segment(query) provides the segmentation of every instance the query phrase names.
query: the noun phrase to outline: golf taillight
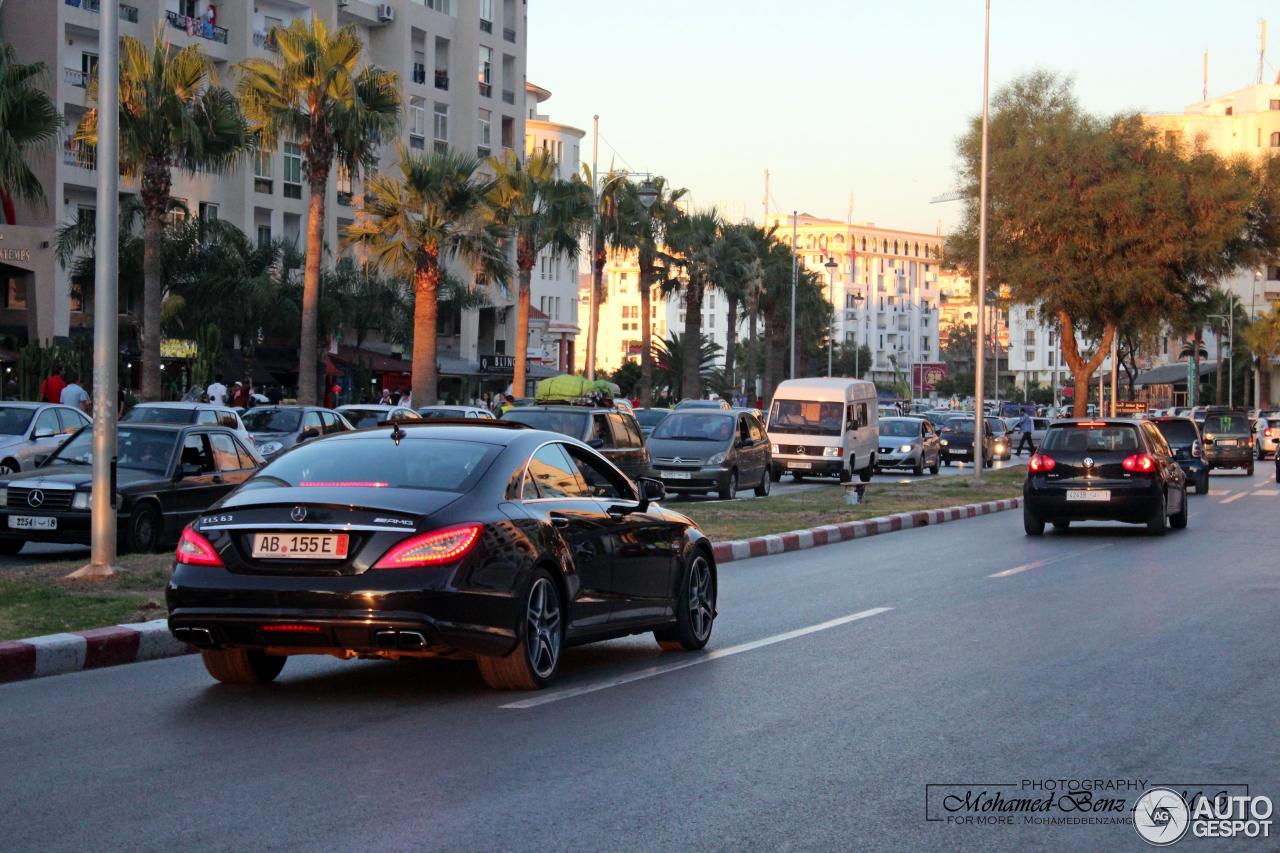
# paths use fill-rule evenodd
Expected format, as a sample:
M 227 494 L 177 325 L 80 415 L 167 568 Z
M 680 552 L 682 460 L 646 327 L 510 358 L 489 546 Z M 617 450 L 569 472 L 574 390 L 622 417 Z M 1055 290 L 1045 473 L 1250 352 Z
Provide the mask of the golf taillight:
M 415 568 L 452 563 L 467 555 L 474 546 L 482 529 L 482 524 L 474 523 L 455 526 L 411 537 L 392 547 L 374 565 L 374 569 Z
M 1052 471 L 1056 466 L 1056 462 L 1052 457 L 1044 454 L 1037 453 L 1031 456 L 1028 465 L 1030 471 L 1034 473 L 1046 473 Z
M 1191 449 L 1191 455 L 1195 458 L 1200 458 L 1202 454 L 1201 444 L 1199 440 L 1194 440 Z
M 1153 457 L 1146 453 L 1129 455 L 1123 460 L 1122 465 L 1125 471 L 1141 473 L 1149 473 L 1155 470 L 1155 461 Z
M 211 543 L 203 536 L 188 525 L 183 531 L 176 549 L 176 563 L 187 565 L 222 567 L 223 562 Z

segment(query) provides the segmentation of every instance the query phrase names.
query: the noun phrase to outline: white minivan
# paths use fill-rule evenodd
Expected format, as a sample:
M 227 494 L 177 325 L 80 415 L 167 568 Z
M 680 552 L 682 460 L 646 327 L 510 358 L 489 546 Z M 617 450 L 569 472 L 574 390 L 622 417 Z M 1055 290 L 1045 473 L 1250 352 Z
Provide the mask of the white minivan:
M 767 430 L 772 447 L 771 476 L 775 482 L 788 470 L 797 479 L 807 475 L 836 476 L 842 482 L 848 482 L 856 471 L 864 482 L 871 480 L 878 446 L 878 417 L 876 388 L 871 381 L 843 378 L 811 378 L 784 381 L 777 387 L 768 413 Z

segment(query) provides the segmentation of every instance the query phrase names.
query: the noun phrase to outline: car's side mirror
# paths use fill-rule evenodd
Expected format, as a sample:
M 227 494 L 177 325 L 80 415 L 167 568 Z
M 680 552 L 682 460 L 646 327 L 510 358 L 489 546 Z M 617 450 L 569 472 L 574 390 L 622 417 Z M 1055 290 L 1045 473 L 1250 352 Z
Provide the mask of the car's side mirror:
M 667 495 L 665 486 L 662 481 L 651 478 L 639 478 L 638 483 L 640 495 L 640 511 L 646 511 L 650 503 L 664 500 Z
M 319 430 L 315 428 L 309 428 L 302 431 L 299 439 L 303 441 L 318 437 L 320 434 Z
M 602 449 L 605 445 L 603 439 L 597 437 L 593 437 L 586 442 L 588 446 L 594 449 Z

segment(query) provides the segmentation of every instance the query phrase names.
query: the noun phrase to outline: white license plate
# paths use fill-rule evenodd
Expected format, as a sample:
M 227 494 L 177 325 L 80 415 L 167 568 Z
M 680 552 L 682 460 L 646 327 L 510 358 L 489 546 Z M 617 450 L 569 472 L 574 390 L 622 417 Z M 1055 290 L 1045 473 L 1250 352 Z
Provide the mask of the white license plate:
M 53 517 L 19 516 L 8 516 L 8 526 L 12 529 L 35 530 L 53 530 L 57 528 L 57 518 Z
M 254 535 L 252 553 L 253 558 L 322 559 L 334 560 L 347 558 L 348 553 L 349 535 L 345 534 L 315 534 L 268 533 Z
M 1110 499 L 1110 490 L 1067 490 L 1066 497 L 1066 501 L 1099 502 L 1108 502 Z
M 683 471 L 664 471 L 662 474 L 663 477 L 668 479 L 689 480 L 692 478 L 691 472 Z
M 788 462 L 787 464 L 789 468 L 793 469 L 808 470 L 812 469 L 812 463 L 806 462 Z
M 1227 447 L 1225 446 L 1233 447 L 1237 446 L 1237 440 L 1233 439 L 1220 439 L 1216 440 L 1216 445 Z

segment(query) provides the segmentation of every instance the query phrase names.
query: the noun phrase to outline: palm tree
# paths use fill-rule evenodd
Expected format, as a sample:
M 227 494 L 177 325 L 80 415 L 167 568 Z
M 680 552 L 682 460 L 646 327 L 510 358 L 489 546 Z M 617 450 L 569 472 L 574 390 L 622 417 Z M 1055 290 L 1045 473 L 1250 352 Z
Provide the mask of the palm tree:
M 715 207 L 707 210 L 678 216 L 668 225 L 666 237 L 666 252 L 662 253 L 663 260 L 675 274 L 664 281 L 664 287 L 669 293 L 682 288 L 684 292 L 685 325 L 683 339 L 686 350 L 684 361 L 684 376 L 681 393 L 684 398 L 695 398 L 701 396 L 702 380 L 697 367 L 697 348 L 702 336 L 702 304 L 705 288 L 714 282 L 716 260 L 714 248 L 721 231 L 721 221 Z
M 1259 392 L 1255 405 L 1261 410 L 1270 409 L 1272 404 L 1271 393 L 1271 376 L 1273 360 L 1280 355 L 1280 312 L 1274 308 L 1258 316 L 1243 332 L 1244 343 L 1258 360 Z
M 641 407 L 650 407 L 652 403 L 653 371 L 652 340 L 652 287 L 660 276 L 659 253 L 664 242 L 667 225 L 679 214 L 678 202 L 688 191 L 684 189 L 670 189 L 664 177 L 650 179 L 650 188 L 654 195 L 647 208 L 641 200 L 640 189 L 634 182 L 629 181 L 622 187 L 617 227 L 613 236 L 616 249 L 636 253 L 638 265 L 638 287 L 640 296 L 641 344 L 640 379 L 638 383 L 638 395 Z
M 440 287 L 445 274 L 443 263 L 452 260 L 462 261 L 476 271 L 477 278 L 505 284 L 511 274 L 501 242 L 508 234 L 496 223 L 487 201 L 494 185 L 477 177 L 480 160 L 451 150 L 413 156 L 400 148 L 400 178 L 378 175 L 366 182 L 365 216 L 346 229 L 346 242 L 364 251 L 375 269 L 385 269 L 412 281 L 414 304 L 412 399 L 420 406 L 436 402 L 438 379 L 436 328 Z
M 400 100 L 398 74 L 370 65 L 360 67 L 363 45 L 354 27 L 349 25 L 331 32 L 317 15 L 310 23 L 299 16 L 288 28 L 275 27 L 270 35 L 278 49 L 274 59 L 247 59 L 240 66 L 239 92 L 243 109 L 262 147 L 273 150 L 282 139 L 298 143 L 309 186 L 308 214 L 299 353 L 298 400 L 304 405 L 317 402 L 318 313 L 320 272 L 324 238 L 326 187 L 335 160 L 355 179 L 362 169 L 371 170 L 383 138 L 394 130 L 399 118 Z
M 728 325 L 724 350 L 724 382 L 730 387 L 737 387 L 734 380 L 737 337 L 738 314 L 740 306 L 750 303 L 760 280 L 762 268 L 756 250 L 752 234 L 757 229 L 751 223 L 725 224 L 713 248 L 716 273 L 714 282 L 724 295 L 727 303 L 727 319 Z
M 572 262 L 576 261 L 581 234 L 592 220 L 589 187 L 580 181 L 566 181 L 557 177 L 557 162 L 544 151 L 536 151 L 523 161 L 509 150 L 504 158 L 491 161 L 496 175 L 489 201 L 498 223 L 508 230 L 515 241 L 518 288 L 517 299 L 515 361 L 512 388 L 515 395 L 524 396 L 526 385 L 531 276 L 537 259 L 544 251 L 551 257 L 566 257 Z
M 27 150 L 47 144 L 54 138 L 61 124 L 61 115 L 56 105 L 39 86 L 47 81 L 47 66 L 41 62 L 26 64 L 17 61 L 15 48 L 12 44 L 0 41 L 0 206 L 6 224 L 16 224 L 15 199 L 43 208 L 48 204 L 40 179 L 28 167 L 25 158 Z
M 621 199 L 627 182 L 626 175 L 612 169 L 600 179 L 594 241 L 590 254 L 592 288 L 595 298 L 591 301 L 588 322 L 588 340 L 585 375 L 593 376 L 595 368 L 600 307 L 608 294 L 603 284 L 603 271 L 607 261 L 608 250 L 617 246 L 616 235 L 619 228 Z M 597 187 L 596 176 L 588 165 L 584 164 L 582 168 L 582 180 L 591 188 Z
M 686 354 L 691 348 L 678 332 L 671 331 L 666 340 L 653 341 L 652 347 L 658 385 L 676 395 L 684 382 L 686 367 Z M 697 348 L 697 356 L 694 366 L 704 381 L 710 381 L 716 371 L 716 363 L 721 351 L 721 346 L 702 337 Z
M 744 383 L 749 392 L 754 396 L 758 374 L 757 355 L 759 351 L 758 338 L 758 323 L 761 311 L 761 299 L 764 288 L 764 269 L 777 229 L 775 225 L 768 228 L 758 227 L 752 228 L 750 234 L 754 246 L 757 277 L 748 295 L 747 304 L 747 311 L 749 319 L 749 336 L 745 368 Z
M 149 46 L 130 36 L 122 36 L 119 76 L 119 160 L 125 174 L 140 177 L 140 194 L 143 205 L 143 307 L 140 333 L 142 358 L 141 397 L 147 401 L 160 398 L 160 354 L 162 290 L 161 248 L 165 214 L 169 206 L 173 168 L 216 173 L 226 170 L 245 149 L 249 141 L 246 126 L 233 94 L 217 84 L 213 63 L 192 44 L 176 51 L 159 31 Z M 98 110 L 96 106 L 87 113 L 76 132 L 76 141 L 96 147 L 98 139 Z M 86 97 L 95 103 L 98 95 L 96 78 L 90 81 Z

